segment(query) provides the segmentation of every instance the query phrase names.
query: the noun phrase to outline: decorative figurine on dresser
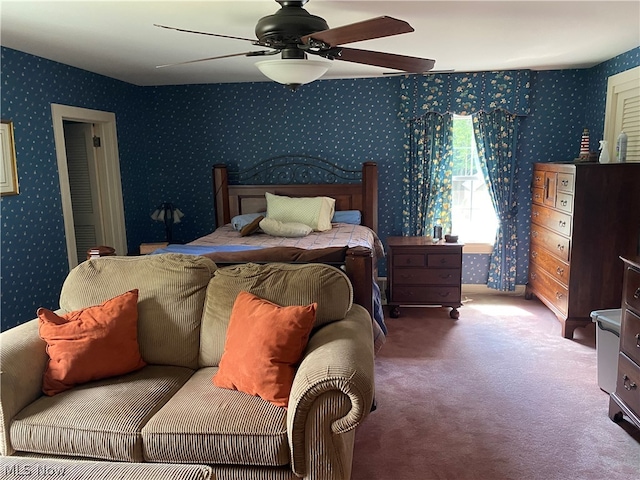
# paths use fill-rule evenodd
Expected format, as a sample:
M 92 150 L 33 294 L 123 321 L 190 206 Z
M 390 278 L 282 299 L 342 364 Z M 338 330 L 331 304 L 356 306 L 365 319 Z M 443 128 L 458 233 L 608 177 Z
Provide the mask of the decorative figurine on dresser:
M 454 319 L 460 318 L 458 308 L 462 305 L 461 296 L 462 244 L 455 242 L 434 241 L 429 237 L 407 237 L 393 236 L 387 238 L 388 254 L 387 261 L 388 285 L 387 294 L 391 318 L 397 318 L 400 314 L 400 305 L 438 305 L 451 307 L 450 317 Z
M 639 247 L 640 225 L 640 163 L 535 163 L 533 173 L 530 236 L 529 273 L 525 296 L 530 300 L 534 294 L 556 315 L 561 324 L 563 337 L 572 339 L 575 328 L 591 324 L 590 312 L 599 309 L 619 308 L 622 291 L 623 267 L 619 257 L 636 255 Z
M 614 422 L 622 421 L 623 415 L 627 415 L 633 424 L 640 429 L 640 256 L 633 259 L 622 259 L 625 266 L 620 337 L 620 347 L 618 359 L 618 367 L 615 393 L 610 394 L 609 416 Z

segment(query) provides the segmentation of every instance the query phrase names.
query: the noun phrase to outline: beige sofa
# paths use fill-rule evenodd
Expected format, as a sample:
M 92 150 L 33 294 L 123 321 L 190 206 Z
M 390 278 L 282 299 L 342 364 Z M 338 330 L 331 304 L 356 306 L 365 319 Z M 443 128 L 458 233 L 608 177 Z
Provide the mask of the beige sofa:
M 372 328 L 370 317 L 362 307 L 352 304 L 352 287 L 342 270 L 322 264 L 247 264 L 217 269 L 214 263 L 203 257 L 175 254 L 134 257 L 106 257 L 86 261 L 71 271 L 63 286 L 60 299 L 62 313 L 97 304 L 132 289 L 138 288 L 138 338 L 141 355 L 148 365 L 132 373 L 84 384 L 53 396 L 42 395 L 42 376 L 48 359 L 44 341 L 39 338 L 37 319 L 1 333 L 1 395 L 0 452 L 14 473 L 27 466 L 34 473 L 36 462 L 70 462 L 74 471 L 87 465 L 79 478 L 109 478 L 99 474 L 101 463 L 117 469 L 112 462 L 131 462 L 147 469 L 152 462 L 166 468 L 176 467 L 173 478 L 205 478 L 210 470 L 216 479 L 350 479 L 355 429 L 371 411 L 374 389 Z M 242 289 L 283 306 L 318 302 L 316 322 L 293 383 L 288 408 L 280 408 L 258 397 L 214 386 L 212 380 L 223 351 L 226 329 L 235 297 Z M 188 465 L 205 469 L 187 470 L 184 477 L 177 471 Z

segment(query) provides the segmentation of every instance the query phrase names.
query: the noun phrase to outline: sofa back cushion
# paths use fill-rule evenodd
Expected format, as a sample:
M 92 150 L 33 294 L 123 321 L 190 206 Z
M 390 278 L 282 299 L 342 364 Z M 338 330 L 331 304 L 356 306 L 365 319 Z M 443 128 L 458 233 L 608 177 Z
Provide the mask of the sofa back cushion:
M 198 367 L 198 356 L 200 340 L 200 325 L 207 286 L 216 268 L 216 264 L 206 257 L 170 253 L 166 254 L 135 257 L 110 256 L 85 261 L 71 271 L 64 283 L 60 299 L 60 308 L 68 312 L 100 304 L 106 300 L 133 289 L 138 289 L 138 340 L 142 357 L 148 364 L 181 366 L 194 369 Z
M 249 263 L 217 269 L 207 289 L 200 341 L 200 367 L 218 366 L 224 349 L 226 334 L 232 309 L 237 295 L 243 290 L 281 306 L 306 305 L 317 303 L 316 317 L 314 328 L 344 318 L 352 305 L 353 297 L 352 285 L 344 272 L 332 266 L 321 264 L 295 264 L 271 263 L 262 265 Z

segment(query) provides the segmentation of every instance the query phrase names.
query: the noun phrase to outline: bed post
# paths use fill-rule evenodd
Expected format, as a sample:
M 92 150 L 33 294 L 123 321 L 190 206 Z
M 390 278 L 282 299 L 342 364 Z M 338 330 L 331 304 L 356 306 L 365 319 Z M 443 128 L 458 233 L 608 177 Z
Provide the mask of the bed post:
M 370 249 L 363 247 L 354 247 L 347 250 L 345 260 L 346 272 L 351 281 L 354 294 L 354 302 L 364 307 L 369 313 L 373 321 L 374 318 L 373 295 L 373 254 Z
M 367 226 L 377 233 L 378 231 L 378 175 L 377 164 L 374 162 L 364 162 L 362 169 L 363 211 L 363 224 Z
M 216 228 L 227 224 L 231 222 L 230 213 L 228 183 L 228 174 L 226 165 L 219 164 L 213 166 L 213 191 L 215 206 L 215 214 Z

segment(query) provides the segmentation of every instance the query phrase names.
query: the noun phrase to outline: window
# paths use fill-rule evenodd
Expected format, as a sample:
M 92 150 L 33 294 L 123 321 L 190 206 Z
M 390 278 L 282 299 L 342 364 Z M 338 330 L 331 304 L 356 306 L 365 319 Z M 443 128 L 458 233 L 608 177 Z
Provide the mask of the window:
M 460 236 L 460 241 L 466 244 L 485 244 L 494 245 L 498 224 L 497 218 L 493 207 L 487 185 L 481 170 L 473 132 L 472 116 L 453 115 L 453 135 L 452 224 L 452 232 Z

